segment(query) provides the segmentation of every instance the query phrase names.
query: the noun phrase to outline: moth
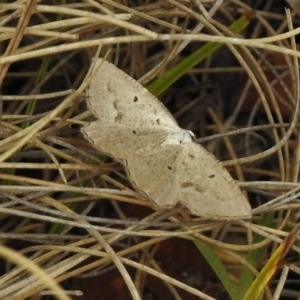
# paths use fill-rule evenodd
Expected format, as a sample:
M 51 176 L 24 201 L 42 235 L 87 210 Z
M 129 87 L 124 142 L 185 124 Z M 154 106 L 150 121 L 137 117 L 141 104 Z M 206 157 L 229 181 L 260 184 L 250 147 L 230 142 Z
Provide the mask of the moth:
M 176 121 L 163 104 L 139 83 L 112 64 L 98 57 L 88 92 L 87 105 L 97 119 L 82 129 L 83 134 L 96 148 L 123 163 L 129 176 L 138 192 L 161 208 L 171 207 L 181 205 L 187 208 L 192 215 L 216 219 L 246 219 L 251 217 L 251 208 L 246 198 L 228 172 L 216 158 L 202 146 L 195 142 L 193 133 L 178 126 Z

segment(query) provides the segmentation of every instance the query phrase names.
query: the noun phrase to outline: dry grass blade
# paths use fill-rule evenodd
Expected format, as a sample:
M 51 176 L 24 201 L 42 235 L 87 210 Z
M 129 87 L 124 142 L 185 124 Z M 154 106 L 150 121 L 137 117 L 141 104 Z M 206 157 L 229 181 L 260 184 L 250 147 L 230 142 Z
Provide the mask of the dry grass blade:
M 32 0 L 0 4 L 0 38 L 2 53 L 0 57 L 0 73 L 2 110 L 0 132 L 0 243 L 0 299 L 46 298 L 48 294 L 58 299 L 146 299 L 214 299 L 223 297 L 225 292 L 233 299 L 242 299 L 266 262 L 276 254 L 279 246 L 291 233 L 299 219 L 299 169 L 300 149 L 298 48 L 292 38 L 300 33 L 298 7 L 291 1 L 292 17 L 286 18 L 282 1 L 207 1 L 197 0 L 133 1 L 93 0 L 64 3 Z M 253 207 L 252 220 L 216 221 L 193 216 L 182 205 L 161 210 L 143 197 L 129 180 L 123 166 L 92 147 L 81 135 L 80 129 L 94 119 L 86 107 L 87 90 L 91 79 L 90 64 L 99 46 L 103 48 L 100 55 L 113 63 L 144 85 L 177 66 L 194 52 L 206 58 L 191 69 L 185 68 L 184 75 L 165 92 L 161 99 L 176 118 L 181 127 L 195 132 L 204 146 L 222 160 Z M 292 269 L 298 275 L 297 258 L 300 251 L 296 241 L 277 266 L 281 276 L 263 276 L 266 288 L 261 294 L 262 299 L 282 299 L 289 292 L 296 293 Z M 241 18 L 251 23 L 245 30 L 229 30 Z M 217 52 L 208 46 L 223 43 Z M 194 241 L 205 246 L 196 248 Z

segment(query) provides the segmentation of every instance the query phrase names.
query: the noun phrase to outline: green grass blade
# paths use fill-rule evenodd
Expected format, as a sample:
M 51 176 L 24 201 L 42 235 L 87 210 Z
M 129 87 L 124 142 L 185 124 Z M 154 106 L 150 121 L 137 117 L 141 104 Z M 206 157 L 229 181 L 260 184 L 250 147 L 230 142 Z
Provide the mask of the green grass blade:
M 171 69 L 167 71 L 161 76 L 148 85 L 147 88 L 153 95 L 158 96 L 168 88 L 181 77 L 203 60 L 211 55 L 223 45 L 222 43 L 213 42 L 209 42 L 176 65 Z M 244 29 L 249 23 L 251 21 L 246 16 L 242 16 L 232 24 L 229 28 L 235 33 L 237 33 Z
M 213 249 L 209 246 L 200 242 L 195 242 L 195 244 L 205 259 L 209 264 L 213 270 L 216 275 L 217 275 L 223 286 L 232 299 L 238 300 L 238 296 L 237 285 L 230 278 L 223 264 L 219 258 L 215 253 Z

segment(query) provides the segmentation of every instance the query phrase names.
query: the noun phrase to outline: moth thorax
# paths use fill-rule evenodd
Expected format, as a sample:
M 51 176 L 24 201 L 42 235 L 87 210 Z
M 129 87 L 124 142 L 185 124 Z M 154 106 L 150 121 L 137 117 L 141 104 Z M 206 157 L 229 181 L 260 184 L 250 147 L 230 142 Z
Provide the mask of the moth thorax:
M 182 129 L 178 127 L 178 130 L 174 131 L 168 135 L 168 136 L 162 145 L 180 145 L 189 142 L 191 142 L 193 139 L 194 134 L 190 131 Z

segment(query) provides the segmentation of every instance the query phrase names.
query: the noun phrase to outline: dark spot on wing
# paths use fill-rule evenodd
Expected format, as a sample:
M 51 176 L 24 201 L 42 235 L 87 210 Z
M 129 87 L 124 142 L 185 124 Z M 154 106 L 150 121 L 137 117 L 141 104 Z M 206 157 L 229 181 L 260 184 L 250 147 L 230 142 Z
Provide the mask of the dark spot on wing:
M 193 184 L 192 183 L 184 182 L 181 184 L 181 187 L 185 187 L 184 188 L 193 186 Z
M 114 91 L 113 90 L 112 86 L 111 86 L 109 82 L 107 85 L 107 90 L 110 92 Z
M 138 133 L 134 130 L 132 130 L 132 133 L 134 134 Z
M 113 106 L 117 111 L 118 107 L 117 102 L 115 101 L 113 101 Z
M 166 167 L 170 170 L 172 170 L 174 169 L 170 166 L 168 166 Z
M 214 178 L 215 176 L 215 174 L 211 174 L 210 176 L 209 174 L 209 178 Z
M 201 193 L 203 192 L 203 189 L 199 186 L 193 183 L 189 182 L 183 182 L 182 184 L 181 182 L 181 187 L 184 188 L 192 188 L 198 192 Z
M 202 193 L 204 192 L 202 188 L 197 185 L 195 185 L 194 188 L 197 192 Z
M 114 122 L 120 122 L 122 120 L 123 116 L 123 114 L 119 112 L 118 114 L 117 112 L 117 115 L 114 120 L 116 121 Z
M 133 100 L 135 102 L 139 101 L 138 100 L 138 97 L 136 95 Z
M 157 119 L 156 122 L 159 126 L 160 124 L 160 119 Z
M 188 155 L 191 159 L 195 159 L 195 155 L 194 155 L 190 153 L 188 153 Z

